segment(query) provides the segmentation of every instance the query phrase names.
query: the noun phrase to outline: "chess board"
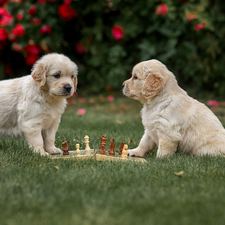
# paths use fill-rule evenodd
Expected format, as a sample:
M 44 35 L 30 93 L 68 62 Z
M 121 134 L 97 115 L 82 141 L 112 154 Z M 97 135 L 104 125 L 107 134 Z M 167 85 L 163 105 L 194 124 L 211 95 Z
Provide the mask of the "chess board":
M 53 159 L 66 159 L 64 160 L 73 159 L 83 160 L 86 159 L 91 159 L 91 158 L 102 161 L 128 161 L 141 162 L 143 163 L 148 162 L 143 158 L 136 157 L 132 157 L 126 156 L 128 157 L 123 157 L 116 152 L 115 155 L 109 155 L 107 152 L 105 155 L 99 154 L 100 153 L 96 150 L 91 149 L 90 151 L 80 150 L 80 154 L 76 154 L 76 151 L 69 151 L 69 155 L 57 154 L 59 155 L 50 155 L 50 158 Z

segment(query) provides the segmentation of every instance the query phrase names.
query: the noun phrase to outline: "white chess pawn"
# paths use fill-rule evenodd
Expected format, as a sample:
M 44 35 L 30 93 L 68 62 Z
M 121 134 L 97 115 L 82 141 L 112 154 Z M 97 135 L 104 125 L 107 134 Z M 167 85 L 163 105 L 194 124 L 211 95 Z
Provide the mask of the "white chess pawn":
M 87 135 L 84 137 L 86 146 L 85 149 L 85 151 L 91 151 L 90 147 L 89 146 L 89 137 Z
M 75 152 L 78 156 L 81 152 L 79 148 L 81 146 L 78 144 L 76 144 L 76 150 Z
M 122 157 L 125 158 L 127 157 L 128 151 L 127 152 L 128 148 L 128 145 L 126 144 L 125 143 L 123 149 L 122 153 Z

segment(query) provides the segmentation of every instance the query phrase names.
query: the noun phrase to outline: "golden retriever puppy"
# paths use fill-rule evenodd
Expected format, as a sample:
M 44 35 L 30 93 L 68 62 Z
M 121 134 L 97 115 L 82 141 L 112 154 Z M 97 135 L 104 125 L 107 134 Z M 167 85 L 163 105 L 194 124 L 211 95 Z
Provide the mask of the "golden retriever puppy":
M 55 147 L 55 135 L 59 125 L 61 116 L 67 106 L 66 98 L 70 97 L 76 91 L 78 67 L 69 58 L 61 54 L 52 53 L 45 55 L 34 64 L 31 75 L 9 80 L 0 81 L 0 134 L 5 135 L 24 137 L 34 152 L 38 152 L 42 155 L 55 154 L 63 152 L 60 149 Z
M 173 73 L 168 70 L 167 67 L 157 60 L 149 60 L 137 64 L 133 69 L 131 78 L 123 83 L 123 94 L 131 98 L 138 100 L 144 105 L 141 112 L 142 120 L 145 130 L 144 134 L 137 148 L 128 151 L 129 156 L 130 155 L 142 157 L 147 153 L 153 150 L 156 145 L 158 146 L 157 157 L 172 155 L 176 152 L 183 152 L 199 156 L 206 155 L 225 155 L 225 130 L 221 123 L 208 107 L 187 95 L 185 91 L 179 87 Z

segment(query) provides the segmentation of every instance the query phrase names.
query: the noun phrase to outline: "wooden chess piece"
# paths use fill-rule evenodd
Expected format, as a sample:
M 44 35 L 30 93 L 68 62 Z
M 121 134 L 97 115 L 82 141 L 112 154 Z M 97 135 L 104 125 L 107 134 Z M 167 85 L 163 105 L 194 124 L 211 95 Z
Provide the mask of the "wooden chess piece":
M 125 158 L 127 157 L 128 151 L 127 152 L 128 148 L 128 145 L 126 144 L 125 143 L 123 149 L 122 153 L 122 157 Z
M 81 153 L 80 148 L 79 150 L 80 145 L 78 144 L 76 144 L 76 149 L 75 153 L 78 155 L 82 154 Z
M 105 147 L 106 145 L 107 140 L 107 136 L 105 135 L 101 137 L 101 144 L 99 152 L 101 155 L 105 155 L 106 153 Z
M 63 151 L 63 155 L 69 155 L 69 146 L 67 142 L 66 141 L 62 143 Z
M 120 145 L 119 151 L 119 155 L 122 155 L 123 147 L 124 147 L 124 143 L 123 141 Z
M 113 139 L 112 139 L 110 141 L 110 147 L 108 151 L 109 155 L 115 155 L 114 149 L 115 147 L 115 142 L 114 144 L 115 140 Z

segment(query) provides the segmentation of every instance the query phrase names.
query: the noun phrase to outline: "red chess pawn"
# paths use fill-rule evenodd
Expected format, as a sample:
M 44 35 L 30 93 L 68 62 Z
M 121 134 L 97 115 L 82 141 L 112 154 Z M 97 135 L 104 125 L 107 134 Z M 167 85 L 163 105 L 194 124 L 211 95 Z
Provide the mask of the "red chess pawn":
M 108 151 L 109 155 L 115 155 L 114 149 L 115 147 L 115 142 L 114 144 L 115 140 L 113 139 L 112 139 L 110 141 L 110 147 Z
M 124 143 L 122 142 L 120 145 L 119 151 L 119 155 L 122 155 L 123 147 L 124 147 Z
M 66 141 L 62 143 L 63 151 L 63 155 L 69 155 L 69 146 L 67 142 Z

